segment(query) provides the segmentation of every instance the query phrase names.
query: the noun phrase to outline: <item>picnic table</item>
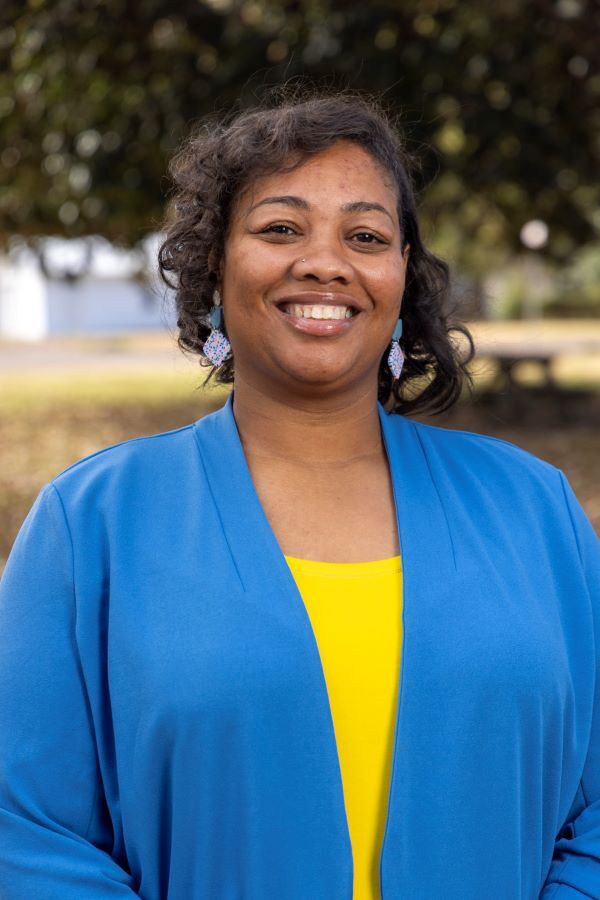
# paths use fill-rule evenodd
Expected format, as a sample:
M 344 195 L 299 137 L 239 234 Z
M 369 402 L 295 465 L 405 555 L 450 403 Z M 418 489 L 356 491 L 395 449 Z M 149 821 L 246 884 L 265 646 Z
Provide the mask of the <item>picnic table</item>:
M 565 335 L 564 339 L 545 337 L 502 337 L 490 335 L 481 335 L 476 338 L 475 372 L 482 370 L 476 364 L 481 358 L 495 367 L 494 377 L 486 394 L 487 399 L 492 402 L 496 411 L 512 418 L 521 416 L 526 420 L 527 414 L 535 411 L 532 405 L 539 403 L 540 397 L 549 401 L 548 409 L 552 410 L 560 422 L 566 424 L 577 419 L 575 396 L 577 392 L 564 390 L 556 379 L 553 367 L 558 358 L 566 355 L 591 354 L 600 354 L 600 335 L 593 333 L 589 338 Z M 533 388 L 518 377 L 518 370 L 524 363 L 535 364 L 542 371 L 542 384 Z

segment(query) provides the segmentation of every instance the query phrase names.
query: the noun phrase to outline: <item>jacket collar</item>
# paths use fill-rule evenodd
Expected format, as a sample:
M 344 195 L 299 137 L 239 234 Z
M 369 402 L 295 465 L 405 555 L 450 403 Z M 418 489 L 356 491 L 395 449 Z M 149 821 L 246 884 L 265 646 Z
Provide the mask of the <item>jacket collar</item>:
M 255 489 L 233 413 L 233 392 L 221 409 L 197 421 L 194 426 L 201 456 L 215 503 L 219 511 L 225 534 L 244 590 L 254 591 L 275 578 L 289 589 L 294 582 L 282 551 L 272 530 Z M 378 402 L 378 413 L 392 480 L 406 593 L 406 579 L 419 579 L 422 583 L 430 578 L 442 579 L 449 576 L 456 567 L 450 530 L 440 496 L 442 486 L 434 482 L 422 430 L 429 428 L 397 414 L 389 413 Z

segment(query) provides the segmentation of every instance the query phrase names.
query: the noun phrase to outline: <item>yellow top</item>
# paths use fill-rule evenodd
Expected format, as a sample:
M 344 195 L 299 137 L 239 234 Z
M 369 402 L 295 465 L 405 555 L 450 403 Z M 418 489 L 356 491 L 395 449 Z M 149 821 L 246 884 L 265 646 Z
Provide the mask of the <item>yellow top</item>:
M 402 631 L 402 573 L 400 556 L 362 563 L 328 563 L 285 557 L 294 577 L 310 618 L 320 655 L 329 697 L 339 758 L 354 865 L 353 900 L 380 900 L 379 862 L 386 821 L 397 702 Z

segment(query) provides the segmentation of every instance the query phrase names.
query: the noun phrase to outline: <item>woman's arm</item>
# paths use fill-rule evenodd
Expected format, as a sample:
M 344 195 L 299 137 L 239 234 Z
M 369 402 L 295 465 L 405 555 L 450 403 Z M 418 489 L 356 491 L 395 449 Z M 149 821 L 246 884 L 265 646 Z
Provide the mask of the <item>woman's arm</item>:
M 582 566 L 586 576 L 593 610 L 596 652 L 596 677 L 593 715 L 588 752 L 578 791 L 579 811 L 563 830 L 563 835 L 555 844 L 553 860 L 539 900 L 600 900 L 600 542 L 567 480 L 561 472 L 561 478 L 579 550 Z
M 51 483 L 40 492 L 17 537 L 0 584 L 0 894 L 4 900 L 100 900 L 135 897 L 134 879 L 111 855 L 112 826 L 104 798 L 90 710 L 76 644 L 72 545 L 60 498 Z

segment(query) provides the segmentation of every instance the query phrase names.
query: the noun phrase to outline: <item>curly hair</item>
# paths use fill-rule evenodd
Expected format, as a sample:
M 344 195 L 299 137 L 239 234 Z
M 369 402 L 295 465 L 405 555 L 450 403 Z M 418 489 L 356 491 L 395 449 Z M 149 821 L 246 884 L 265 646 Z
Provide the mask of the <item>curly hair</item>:
M 217 278 L 216 272 L 224 250 L 234 199 L 257 177 L 297 167 L 309 156 L 325 150 L 341 140 L 352 141 L 366 150 L 389 173 L 396 187 L 403 248 L 410 244 L 402 308 L 404 365 L 400 379 L 394 380 L 387 363 L 387 350 L 381 359 L 378 377 L 378 400 L 400 414 L 441 413 L 458 401 L 464 383 L 473 388 L 468 366 L 475 353 L 473 338 L 464 324 L 450 324 L 448 265 L 425 247 L 420 236 L 412 178 L 409 173 L 409 158 L 389 115 L 371 98 L 345 91 L 330 95 L 319 94 L 290 98 L 283 92 L 254 108 L 207 119 L 194 129 L 173 158 L 168 170 L 173 183 L 164 238 L 159 250 L 159 272 L 164 283 L 175 292 L 179 349 L 201 355 L 210 330 L 209 314 Z M 201 363 L 212 367 L 204 383 L 212 377 L 217 383 L 229 384 L 234 382 L 234 361 L 231 354 L 219 367 L 213 367 L 203 356 Z M 467 353 L 450 339 L 452 331 L 463 333 L 469 345 Z

